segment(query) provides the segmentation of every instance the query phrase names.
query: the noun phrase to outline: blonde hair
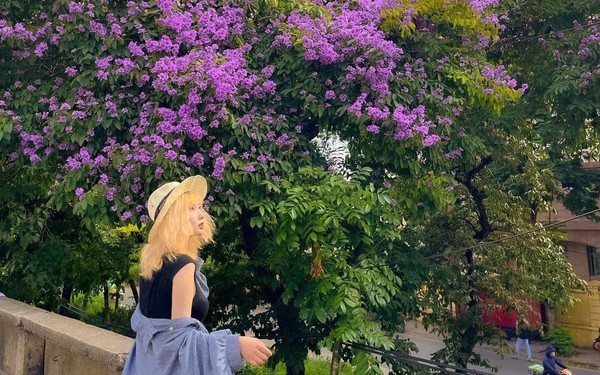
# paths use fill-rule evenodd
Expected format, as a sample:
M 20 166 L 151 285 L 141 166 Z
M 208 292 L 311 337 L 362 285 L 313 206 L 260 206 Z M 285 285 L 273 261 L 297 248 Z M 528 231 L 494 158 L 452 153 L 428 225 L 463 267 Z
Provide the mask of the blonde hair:
M 199 248 L 208 243 L 212 242 L 215 227 L 214 221 L 208 213 L 203 209 L 204 219 L 203 232 L 201 236 L 194 236 L 192 227 L 189 221 L 189 209 L 191 205 L 203 202 L 199 195 L 189 192 L 187 192 L 177 199 L 168 209 L 163 219 L 158 225 L 154 225 L 151 229 L 148 238 L 148 243 L 143 246 L 140 257 L 140 274 L 143 279 L 151 279 L 154 273 L 162 268 L 164 259 L 173 261 L 177 255 L 184 254 L 196 259 L 198 258 L 198 252 Z

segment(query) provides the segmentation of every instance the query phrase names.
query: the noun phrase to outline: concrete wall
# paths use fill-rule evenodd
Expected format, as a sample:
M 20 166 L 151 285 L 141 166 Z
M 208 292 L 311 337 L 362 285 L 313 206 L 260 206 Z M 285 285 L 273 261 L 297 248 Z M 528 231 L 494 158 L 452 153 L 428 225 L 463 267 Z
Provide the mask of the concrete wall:
M 572 265 L 576 274 L 584 280 L 589 281 L 590 279 L 588 259 L 587 250 L 587 245 L 580 243 L 567 241 L 563 243 L 566 249 L 565 253 L 569 261 Z
M 128 353 L 133 343 L 132 339 L 65 317 L 4 297 L 0 297 L 0 374 L 13 375 L 116 375 L 121 373 Z
M 578 291 L 574 291 L 574 295 L 581 301 L 565 311 L 556 311 L 556 325 L 566 328 L 572 335 L 576 345 L 584 347 L 589 347 L 598 334 L 598 329 L 600 325 L 600 276 L 590 276 L 587 252 L 587 246 L 593 246 L 600 250 L 600 224 L 583 216 L 560 225 L 559 229 L 567 234 L 567 239 L 563 244 L 566 249 L 566 254 L 577 275 L 589 283 L 591 295 Z M 557 201 L 553 203 L 554 212 L 538 215 L 538 221 L 545 223 L 572 219 L 576 216 L 565 208 L 563 204 Z M 600 170 L 600 163 L 595 162 L 584 165 L 585 168 Z
M 594 280 L 588 284 L 592 292 L 591 296 L 577 291 L 573 294 L 581 301 L 564 312 L 557 312 L 557 325 L 563 327 L 569 331 L 573 338 L 575 345 L 583 347 L 590 347 L 594 340 L 598 335 L 598 329 L 600 326 L 600 281 Z

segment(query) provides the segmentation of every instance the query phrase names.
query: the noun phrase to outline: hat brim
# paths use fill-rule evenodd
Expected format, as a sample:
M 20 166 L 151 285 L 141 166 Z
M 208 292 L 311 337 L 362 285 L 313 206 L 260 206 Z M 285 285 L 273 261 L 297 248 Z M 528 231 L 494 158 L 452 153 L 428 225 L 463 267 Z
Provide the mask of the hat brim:
M 207 192 L 207 181 L 203 176 L 197 175 L 186 179 L 173 189 L 165 202 L 164 206 L 160 211 L 158 216 L 154 219 L 154 225 L 159 224 L 165 216 L 168 211 L 173 203 L 184 194 L 188 192 L 191 192 L 198 195 L 202 201 L 203 201 L 206 196 Z

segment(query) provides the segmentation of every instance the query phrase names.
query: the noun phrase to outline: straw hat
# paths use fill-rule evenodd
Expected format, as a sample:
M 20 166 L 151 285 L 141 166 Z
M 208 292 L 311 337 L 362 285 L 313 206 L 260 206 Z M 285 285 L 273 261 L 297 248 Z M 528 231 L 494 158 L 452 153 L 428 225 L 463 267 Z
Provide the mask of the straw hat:
M 186 192 L 192 192 L 198 194 L 203 201 L 207 193 L 207 181 L 203 176 L 197 175 L 188 178 L 181 182 L 170 182 L 163 185 L 154 191 L 150 196 L 147 203 L 147 206 L 150 219 L 152 219 L 156 225 L 164 218 L 165 214 L 173 203 Z

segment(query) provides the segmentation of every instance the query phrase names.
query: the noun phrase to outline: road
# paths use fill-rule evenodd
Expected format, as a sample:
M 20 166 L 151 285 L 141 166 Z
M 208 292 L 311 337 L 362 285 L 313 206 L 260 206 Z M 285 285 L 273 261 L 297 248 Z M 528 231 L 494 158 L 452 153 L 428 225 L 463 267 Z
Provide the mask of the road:
M 497 374 L 502 375 L 527 375 L 527 367 L 534 362 L 530 363 L 525 360 L 515 360 L 510 355 L 503 358 L 494 352 L 482 349 L 479 349 L 475 351 L 499 369 Z M 412 336 L 410 340 L 416 344 L 420 352 L 412 354 L 415 356 L 422 358 L 429 359 L 433 353 L 443 347 L 443 343 L 433 339 Z M 570 367 L 574 375 L 599 375 L 600 371 Z M 491 371 L 481 368 L 477 368 L 478 370 L 488 372 L 491 374 Z

